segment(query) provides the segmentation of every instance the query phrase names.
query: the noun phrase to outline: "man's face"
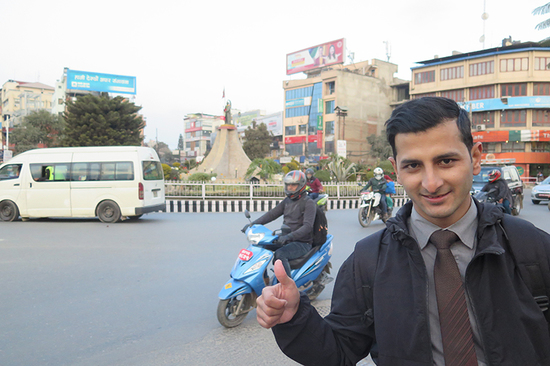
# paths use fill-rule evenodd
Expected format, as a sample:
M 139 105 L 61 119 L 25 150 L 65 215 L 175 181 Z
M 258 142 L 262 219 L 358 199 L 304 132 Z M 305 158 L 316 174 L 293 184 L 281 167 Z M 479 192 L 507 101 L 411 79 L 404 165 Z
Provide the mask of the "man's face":
M 307 174 L 307 178 L 309 181 L 312 177 L 312 174 Z
M 474 174 L 480 173 L 481 150 L 481 143 L 476 143 L 470 152 L 462 141 L 460 132 L 454 119 L 440 124 L 424 132 L 397 134 L 395 138 L 396 160 L 390 158 L 397 175 L 397 181 L 403 185 L 415 208 L 419 214 L 427 220 L 443 228 L 447 227 L 458 221 L 467 211 L 470 205 L 470 191 Z
M 292 192 L 296 192 L 296 191 L 298 188 L 298 184 L 287 184 L 286 186 L 288 191 Z

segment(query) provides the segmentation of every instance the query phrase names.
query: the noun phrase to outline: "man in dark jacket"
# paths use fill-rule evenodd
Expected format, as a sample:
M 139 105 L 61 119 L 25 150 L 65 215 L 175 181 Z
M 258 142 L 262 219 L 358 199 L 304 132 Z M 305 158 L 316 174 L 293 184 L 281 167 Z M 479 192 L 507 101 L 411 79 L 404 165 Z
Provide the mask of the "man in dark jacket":
M 379 366 L 530 365 L 550 365 L 550 338 L 548 322 L 520 275 L 508 247 L 506 229 L 511 222 L 539 245 L 542 268 L 547 272 L 550 264 L 550 236 L 527 222 L 513 217 L 503 218 L 503 213 L 492 205 L 480 204 L 470 196 L 473 175 L 480 173 L 481 143 L 473 143 L 470 122 L 466 112 L 448 98 L 424 97 L 410 101 L 396 108 L 386 123 L 386 133 L 393 150 L 392 162 L 398 179 L 411 199 L 375 238 L 367 237 L 356 246 L 377 246 L 378 258 L 370 291 L 372 295 L 372 312 L 364 311 L 364 286 L 355 264 L 365 260 L 355 260 L 356 251 L 341 266 L 334 288 L 331 312 L 325 319 L 321 318 L 305 297 L 300 295 L 293 281 L 285 275 L 279 262 L 275 263 L 275 271 L 280 283 L 264 289 L 257 301 L 257 318 L 262 327 L 271 328 L 281 349 L 290 357 L 304 365 L 354 365 L 371 352 Z
M 512 214 L 511 209 L 511 203 L 513 199 L 512 193 L 507 184 L 506 181 L 501 178 L 501 173 L 500 169 L 493 169 L 489 174 L 489 182 L 480 190 L 483 192 L 487 192 L 494 202 L 501 203 L 505 209 L 507 214 Z
M 284 246 L 276 250 L 274 254 L 274 260 L 280 259 L 288 276 L 290 276 L 291 270 L 289 260 L 301 257 L 312 249 L 313 237 L 313 229 L 316 213 L 316 206 L 312 199 L 307 196 L 306 189 L 306 178 L 303 172 L 295 170 L 288 173 L 283 180 L 285 193 L 287 196 L 282 202 L 262 216 L 252 222 L 254 224 L 265 224 L 275 220 L 283 214 L 283 224 L 289 226 L 291 230 L 290 234 L 278 237 L 278 243 Z M 242 230 L 244 233 L 251 224 L 247 224 Z

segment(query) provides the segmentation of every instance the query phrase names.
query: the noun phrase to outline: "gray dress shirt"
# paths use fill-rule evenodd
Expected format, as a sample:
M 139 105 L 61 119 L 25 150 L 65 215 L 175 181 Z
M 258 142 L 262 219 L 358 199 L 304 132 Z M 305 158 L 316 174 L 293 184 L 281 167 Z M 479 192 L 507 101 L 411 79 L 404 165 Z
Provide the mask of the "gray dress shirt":
M 426 220 L 415 210 L 414 206 L 410 217 L 408 221 L 408 226 L 411 236 L 416 239 L 426 266 L 428 279 L 428 299 L 429 323 L 431 338 L 434 361 L 434 365 L 439 366 L 444 366 L 443 348 L 435 288 L 434 275 L 434 267 L 437 250 L 433 244 L 428 245 L 428 241 L 433 232 L 442 229 L 447 229 L 452 231 L 457 234 L 463 244 L 455 244 L 450 248 L 456 260 L 463 282 L 467 266 L 473 257 L 475 253 L 477 243 L 476 236 L 478 220 L 477 216 L 478 214 L 476 205 L 472 201 L 469 209 L 465 215 L 458 221 L 452 225 L 446 228 L 441 228 Z M 486 366 L 484 353 L 481 344 L 478 327 L 473 315 L 471 308 L 470 299 L 466 296 L 471 326 L 473 331 L 476 354 L 479 366 Z

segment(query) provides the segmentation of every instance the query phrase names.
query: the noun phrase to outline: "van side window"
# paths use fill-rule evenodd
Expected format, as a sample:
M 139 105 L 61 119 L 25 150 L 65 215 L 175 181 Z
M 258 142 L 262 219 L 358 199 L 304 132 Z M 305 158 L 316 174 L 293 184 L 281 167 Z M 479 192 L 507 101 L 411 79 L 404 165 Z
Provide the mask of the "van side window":
M 30 164 L 31 175 L 35 181 L 68 181 L 70 177 L 70 163 L 43 163 L 41 164 Z
M 10 164 L 5 166 L 0 169 L 0 180 L 15 179 L 19 178 L 22 165 L 23 164 Z
M 134 180 L 134 170 L 132 162 L 119 162 L 97 163 L 73 163 L 72 168 L 72 181 L 99 181 L 110 180 L 108 181 L 117 180 Z
M 115 179 L 118 180 L 134 180 L 133 163 L 129 162 L 117 162 L 116 165 L 116 175 Z

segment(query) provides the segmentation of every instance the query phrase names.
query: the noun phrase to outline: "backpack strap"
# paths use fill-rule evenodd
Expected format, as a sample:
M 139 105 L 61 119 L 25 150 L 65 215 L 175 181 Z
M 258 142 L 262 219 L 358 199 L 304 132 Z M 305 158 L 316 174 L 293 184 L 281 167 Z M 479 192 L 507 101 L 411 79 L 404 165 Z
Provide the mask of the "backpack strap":
M 519 271 L 521 277 L 524 282 L 530 291 L 534 299 L 539 306 L 545 317 L 550 324 L 549 296 L 550 292 L 550 270 L 548 265 L 544 261 L 548 261 L 547 256 L 539 241 L 538 235 L 531 235 L 539 231 L 534 227 L 530 230 L 525 230 L 525 227 L 521 228 L 517 225 L 518 221 L 513 220 L 505 215 L 502 222 L 498 221 L 498 225 L 502 230 L 514 262 Z
M 360 305 L 364 311 L 362 317 L 363 323 L 372 323 L 374 318 L 373 307 L 373 288 L 376 270 L 378 264 L 379 250 L 382 237 L 386 229 L 382 229 L 357 243 L 354 252 L 354 273 L 356 285 L 359 289 L 358 300 Z

